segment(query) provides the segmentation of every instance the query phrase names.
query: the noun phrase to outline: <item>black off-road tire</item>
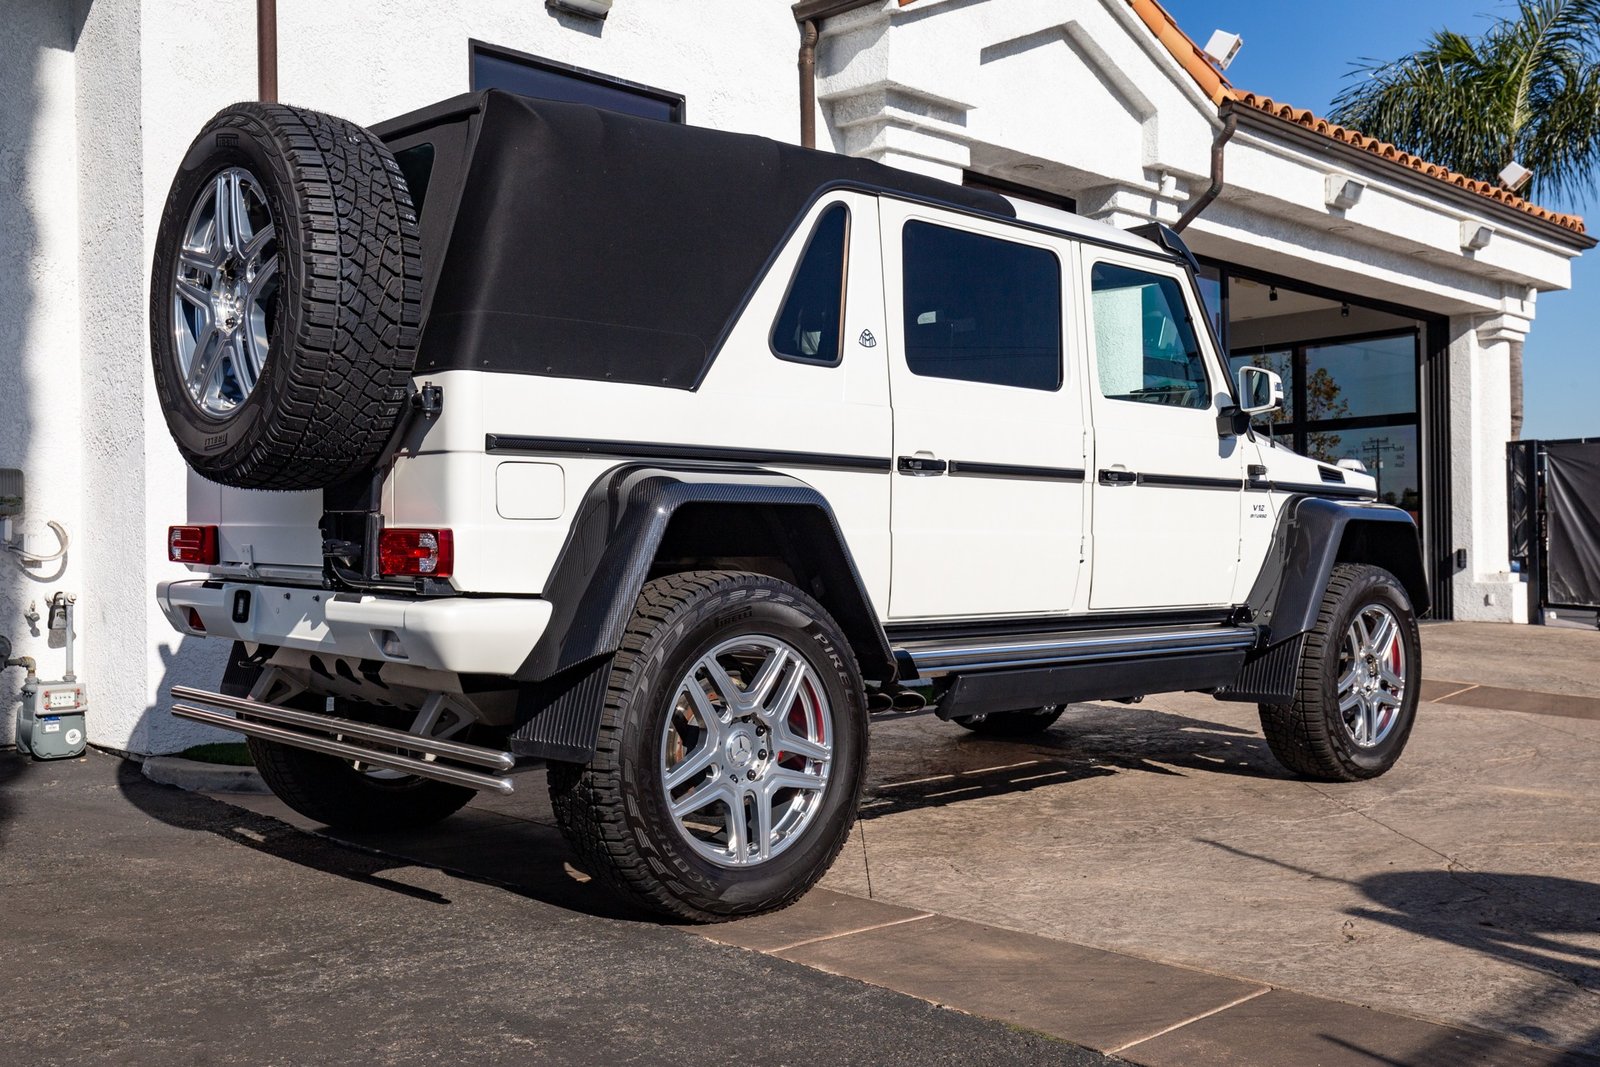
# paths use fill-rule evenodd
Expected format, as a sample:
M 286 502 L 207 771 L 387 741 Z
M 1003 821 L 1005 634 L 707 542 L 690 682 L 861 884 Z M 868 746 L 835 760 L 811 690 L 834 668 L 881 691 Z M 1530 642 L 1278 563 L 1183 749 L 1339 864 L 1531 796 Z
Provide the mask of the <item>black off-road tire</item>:
M 407 400 L 420 323 L 423 277 L 417 218 L 404 178 L 386 146 L 361 126 L 317 112 L 278 104 L 240 103 L 218 112 L 192 144 L 176 175 L 160 222 L 152 273 L 150 314 L 152 355 L 157 392 L 171 433 L 190 466 L 211 480 L 238 487 L 287 490 L 324 488 L 368 471 L 380 457 Z M 174 279 L 191 212 L 216 176 L 233 167 L 245 168 L 260 186 L 276 233 L 278 261 L 277 295 L 263 302 L 270 346 L 258 381 L 241 403 L 226 413 L 207 412 L 193 400 L 182 379 L 175 341 Z
M 275 795 L 300 814 L 335 828 L 366 831 L 404 830 L 431 824 L 452 815 L 473 798 L 474 790 L 418 777 L 382 779 L 360 773 L 346 760 L 251 737 L 247 742 L 255 767 Z
M 848 838 L 857 811 L 867 756 L 867 722 L 863 689 L 854 655 L 832 617 L 804 592 L 775 578 L 746 572 L 696 571 L 664 576 L 645 585 L 611 668 L 596 755 L 590 764 L 552 763 L 548 769 L 552 804 L 564 836 L 594 878 L 630 903 L 660 914 L 697 922 L 716 922 L 776 910 L 792 904 L 824 875 Z M 669 814 L 660 780 L 660 739 L 678 684 L 700 655 L 731 636 L 755 633 L 777 637 L 805 655 L 834 709 L 832 765 L 821 808 L 798 840 L 767 862 L 747 868 L 719 867 L 700 856 L 683 839 Z
M 1045 732 L 1061 717 L 1065 710 L 1064 706 L 1049 706 L 1044 708 L 992 713 L 981 715 L 956 717 L 952 720 L 960 726 L 981 736 L 1000 738 L 1023 738 L 1036 736 Z
M 1415 616 L 1406 590 L 1392 573 L 1374 565 L 1341 563 L 1334 566 L 1314 627 L 1305 637 L 1298 671 L 1296 697 L 1292 703 L 1280 705 L 1259 704 L 1261 725 L 1271 752 L 1285 768 L 1305 778 L 1327 782 L 1351 782 L 1378 777 L 1388 771 L 1402 754 L 1414 723 L 1421 678 L 1420 640 Z M 1405 661 L 1405 687 L 1397 719 L 1384 741 L 1372 748 L 1359 748 L 1346 731 L 1338 707 L 1337 681 L 1340 646 L 1345 632 L 1356 612 L 1377 601 L 1390 609 L 1400 625 Z

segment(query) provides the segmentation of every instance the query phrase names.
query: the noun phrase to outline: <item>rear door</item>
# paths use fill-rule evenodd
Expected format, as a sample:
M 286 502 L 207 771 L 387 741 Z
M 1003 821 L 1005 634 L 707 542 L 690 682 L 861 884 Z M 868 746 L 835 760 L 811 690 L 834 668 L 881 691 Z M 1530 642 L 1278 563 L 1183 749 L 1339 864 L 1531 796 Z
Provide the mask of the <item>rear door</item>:
M 893 619 L 1064 612 L 1073 606 L 1080 570 L 1084 512 L 1085 419 L 1081 384 L 1072 371 L 1066 316 L 1073 255 L 1071 242 L 884 198 L 880 208 L 894 449 L 890 614 Z
M 1219 436 L 1217 422 L 1222 407 L 1233 403 L 1225 374 L 1203 328 L 1202 311 L 1182 267 L 1158 259 L 1083 247 L 1088 308 L 1087 338 L 1092 356 L 1089 387 L 1094 436 L 1090 610 L 1099 611 L 1230 604 L 1238 566 L 1245 454 L 1243 438 Z

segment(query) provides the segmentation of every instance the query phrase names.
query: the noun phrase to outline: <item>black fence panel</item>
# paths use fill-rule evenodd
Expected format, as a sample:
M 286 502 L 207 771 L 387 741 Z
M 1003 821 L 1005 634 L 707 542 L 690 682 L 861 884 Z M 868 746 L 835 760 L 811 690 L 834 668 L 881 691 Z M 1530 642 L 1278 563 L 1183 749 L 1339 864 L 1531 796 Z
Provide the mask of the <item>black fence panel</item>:
M 1545 588 L 1547 603 L 1554 606 L 1600 609 L 1600 441 L 1543 443 L 1543 495 L 1546 523 Z

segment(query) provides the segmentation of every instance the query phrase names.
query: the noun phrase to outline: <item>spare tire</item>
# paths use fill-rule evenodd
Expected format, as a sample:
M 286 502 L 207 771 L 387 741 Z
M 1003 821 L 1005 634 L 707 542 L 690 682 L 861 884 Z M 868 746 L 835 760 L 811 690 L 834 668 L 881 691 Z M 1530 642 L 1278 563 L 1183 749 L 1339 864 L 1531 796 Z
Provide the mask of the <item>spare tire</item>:
M 314 111 L 274 104 L 240 103 L 217 113 L 191 145 L 171 188 L 158 231 L 151 286 L 151 345 L 156 388 L 170 430 L 188 464 L 207 478 L 232 486 L 262 489 L 317 489 L 369 472 L 380 457 L 407 402 L 421 317 L 422 269 L 416 214 L 400 168 L 382 142 L 361 126 Z

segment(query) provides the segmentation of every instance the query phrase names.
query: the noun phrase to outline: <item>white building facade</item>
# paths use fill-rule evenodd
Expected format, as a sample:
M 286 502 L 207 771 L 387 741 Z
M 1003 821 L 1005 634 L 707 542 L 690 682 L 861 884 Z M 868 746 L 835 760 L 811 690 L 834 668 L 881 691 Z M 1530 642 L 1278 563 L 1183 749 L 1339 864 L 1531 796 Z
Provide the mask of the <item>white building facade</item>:
M 1526 620 L 1527 591 L 1508 560 L 1505 476 L 1512 352 L 1532 326 L 1538 293 L 1570 285 L 1570 261 L 1592 244 L 1578 220 L 1544 211 L 1227 85 L 1152 0 L 772 0 L 615 0 L 603 21 L 530 0 L 451 5 L 405 0 L 352 4 L 277 0 L 278 98 L 368 124 L 477 87 L 601 86 L 694 124 L 800 141 L 808 104 L 817 146 L 1060 205 L 1120 226 L 1175 221 L 1213 185 L 1220 139 L 1221 189 L 1183 234 L 1200 258 L 1219 331 L 1236 358 L 1280 369 L 1294 394 L 1281 431 L 1302 449 L 1379 469 L 1385 496 L 1419 515 L 1438 615 L 1463 619 Z M 166 432 L 148 369 L 148 273 L 155 232 L 172 174 L 191 137 L 216 109 L 257 95 L 257 7 L 250 0 L 0 0 L 0 363 L 9 386 L 0 397 L 0 466 L 23 470 L 28 494 L 14 533 L 30 553 L 54 552 L 53 520 L 72 537 L 64 560 L 33 567 L 0 560 L 0 630 L 50 678 L 59 675 L 61 634 L 47 629 L 46 602 L 59 589 L 78 596 L 79 672 L 91 689 L 90 741 L 136 753 L 175 751 L 203 737 L 164 713 L 162 694 L 171 684 L 215 685 L 226 650 L 176 636 L 153 602 L 155 582 L 184 572 L 166 561 L 165 528 L 185 516 L 187 472 Z M 11 671 L 0 690 L 0 743 L 9 740 L 19 674 Z

